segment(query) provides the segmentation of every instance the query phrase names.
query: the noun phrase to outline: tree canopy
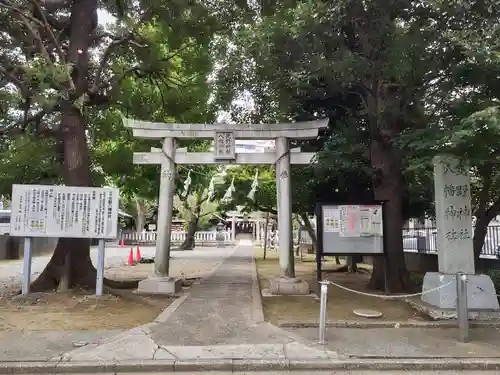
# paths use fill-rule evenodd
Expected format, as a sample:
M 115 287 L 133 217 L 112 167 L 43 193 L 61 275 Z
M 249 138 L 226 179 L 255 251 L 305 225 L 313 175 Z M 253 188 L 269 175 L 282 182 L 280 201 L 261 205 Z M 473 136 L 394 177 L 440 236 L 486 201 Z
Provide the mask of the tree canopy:
M 330 118 L 329 128 L 316 139 L 291 145 L 317 154 L 312 165 L 292 167 L 293 212 L 301 216 L 313 211 L 316 201 L 386 200 L 388 226 L 392 229 L 387 236 L 390 291 L 399 292 L 411 287 L 404 262 L 401 229 L 406 218 L 433 214 L 432 158 L 439 153 L 452 153 L 471 165 L 475 221 L 474 248 L 478 257 L 488 223 L 500 213 L 499 173 L 500 97 L 499 24 L 500 6 L 497 1 L 341 0 L 314 2 L 307 0 L 262 2 L 134 1 L 1 0 L 0 71 L 0 195 L 9 195 L 12 183 L 60 183 L 79 186 L 112 185 L 120 188 L 124 201 L 142 211 L 155 205 L 159 189 L 159 166 L 132 165 L 132 153 L 162 146 L 159 142 L 134 138 L 121 122 L 122 115 L 143 120 L 182 123 L 214 123 L 224 111 L 233 122 L 269 123 Z M 273 166 L 241 166 L 228 168 L 226 179 L 217 183 L 214 208 L 221 212 L 242 204 L 246 209 L 273 212 L 276 208 L 275 176 Z M 71 285 L 93 285 L 95 272 L 90 261 L 88 240 L 61 239 L 52 259 L 35 288 L 51 288 L 61 279 L 61 265 L 71 261 Z M 212 176 L 221 172 L 216 166 L 188 166 L 177 169 L 177 189 L 181 192 L 190 168 L 192 181 L 187 196 L 178 196 L 178 206 L 196 230 Z M 383 287 L 383 267 L 377 260 L 370 285 L 375 288 Z M 193 150 L 209 150 L 209 143 L 189 140 L 179 146 Z M 233 202 L 220 202 L 234 176 L 235 190 Z M 247 197 L 257 168 L 260 184 L 253 201 Z M 98 14 L 108 14 L 108 24 L 99 20 Z M 70 247 L 74 256 L 65 258 Z

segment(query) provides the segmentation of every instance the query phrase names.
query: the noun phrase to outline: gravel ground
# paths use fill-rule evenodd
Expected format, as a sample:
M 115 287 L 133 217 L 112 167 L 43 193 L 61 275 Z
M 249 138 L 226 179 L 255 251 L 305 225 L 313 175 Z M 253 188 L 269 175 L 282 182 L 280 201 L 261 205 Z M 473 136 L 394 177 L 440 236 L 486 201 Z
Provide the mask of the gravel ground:
M 216 257 L 222 253 L 230 251 L 230 249 L 221 249 L 209 247 L 201 247 L 191 251 L 172 251 L 171 269 L 173 276 L 198 277 L 202 276 L 208 272 L 219 262 L 211 258 L 211 254 Z M 118 246 L 110 246 L 106 248 L 105 268 L 107 277 L 123 279 L 128 278 L 148 277 L 152 270 L 152 265 L 143 265 L 131 267 L 126 266 L 128 256 L 130 248 L 122 248 Z M 22 282 L 22 278 L 23 260 L 16 260 L 14 261 L 0 261 L 0 297 L 10 294 L 14 291 L 20 289 Z M 31 277 L 33 281 L 43 270 L 50 259 L 51 255 L 34 257 L 32 261 Z M 154 246 L 140 247 L 141 257 L 154 257 L 155 250 Z M 93 247 L 91 250 L 91 257 L 94 264 L 96 264 L 97 254 L 97 248 Z

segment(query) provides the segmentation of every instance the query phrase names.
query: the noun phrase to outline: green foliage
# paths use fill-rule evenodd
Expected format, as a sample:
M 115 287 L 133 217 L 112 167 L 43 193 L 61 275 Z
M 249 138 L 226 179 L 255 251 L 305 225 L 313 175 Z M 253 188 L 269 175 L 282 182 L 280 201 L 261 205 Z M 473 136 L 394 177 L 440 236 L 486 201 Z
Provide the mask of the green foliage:
M 159 166 L 133 166 L 132 161 L 133 151 L 149 151 L 150 146 L 159 146 L 157 142 L 135 139 L 120 121 L 120 113 L 140 119 L 173 122 L 211 122 L 214 117 L 214 109 L 208 104 L 210 92 L 207 76 L 211 73 L 210 44 L 214 33 L 219 27 L 219 21 L 205 4 L 198 2 L 185 3 L 169 0 L 156 2 L 102 1 L 98 2 L 98 7 L 114 16 L 107 25 L 98 25 L 93 31 L 88 73 L 84 80 L 89 83 L 75 89 L 73 79 L 75 66 L 66 55 L 70 10 L 65 2 L 41 5 L 40 12 L 53 21 L 48 24 L 42 16 L 33 15 L 33 5 L 28 7 L 21 5 L 15 12 L 7 6 L 0 7 L 0 18 L 5 21 L 0 42 L 0 49 L 2 58 L 0 100 L 2 134 L 13 129 L 35 135 L 29 139 L 36 141 L 29 147 L 47 153 L 47 157 L 40 158 L 43 162 L 50 160 L 55 166 L 60 160 L 54 157 L 60 154 L 60 116 L 68 107 L 68 101 L 79 107 L 86 120 L 94 184 L 111 184 L 119 187 L 124 197 L 142 196 L 152 201 L 158 194 Z M 4 160 L 13 163 L 6 175 L 10 176 L 19 163 L 11 157 Z M 32 176 L 35 181 L 50 181 L 44 175 L 44 166 L 39 167 L 42 177 Z M 25 167 L 16 181 L 30 181 Z M 86 42 L 80 41 L 83 49 L 78 52 L 85 59 L 87 53 Z M 59 35 L 62 49 L 49 35 Z M 82 20 L 72 17 L 74 25 Z M 6 176 L 5 184 L 10 183 Z
M 213 215 L 218 213 L 218 204 L 215 202 L 201 199 L 204 200 L 200 203 L 197 195 L 189 195 L 188 197 L 181 200 L 177 194 L 174 199 L 174 206 L 180 218 L 188 222 L 194 219 L 194 214 L 196 211 L 196 205 L 199 205 L 198 226 L 200 228 L 205 228 L 209 225 L 209 221 L 211 220 Z
M 0 196 L 10 197 L 12 190 L 12 184 L 57 184 L 61 183 L 60 170 L 53 151 L 54 147 L 54 142 L 49 139 L 39 139 L 27 135 L 8 138 L 4 138 L 0 140 Z
M 227 175 L 224 184 L 219 185 L 217 191 L 221 199 L 234 177 L 235 192 L 233 194 L 233 200 L 227 204 L 221 203 L 221 209 L 226 211 L 233 210 L 238 206 L 242 206 L 242 212 L 260 211 L 267 212 L 275 212 L 276 208 L 276 181 L 274 169 L 267 166 L 243 165 L 235 167 L 227 168 Z M 258 187 L 253 201 L 248 198 L 252 183 L 254 179 L 256 170 L 258 173 Z

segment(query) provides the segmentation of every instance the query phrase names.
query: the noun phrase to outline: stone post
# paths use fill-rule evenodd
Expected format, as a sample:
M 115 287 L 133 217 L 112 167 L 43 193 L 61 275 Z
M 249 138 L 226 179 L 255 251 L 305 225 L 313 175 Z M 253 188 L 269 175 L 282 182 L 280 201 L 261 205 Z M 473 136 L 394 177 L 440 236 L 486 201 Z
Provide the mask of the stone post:
M 278 160 L 276 166 L 277 201 L 278 205 L 279 254 L 280 272 L 280 277 L 289 277 L 293 278 L 295 276 L 293 260 L 289 257 L 292 252 L 292 209 L 291 194 L 290 171 L 290 157 L 288 139 L 283 137 L 276 138 L 276 156 Z
M 233 243 L 235 243 L 236 227 L 236 219 L 235 215 L 232 216 L 231 229 L 231 238 Z
M 171 238 L 173 207 L 173 200 L 175 185 L 175 163 L 174 165 L 176 142 L 174 138 L 166 138 L 163 143 L 163 151 L 166 156 L 164 161 L 161 165 L 161 172 L 158 205 L 158 212 L 157 227 L 158 235 L 156 243 L 155 262 L 155 273 L 157 276 L 168 277 L 169 273 L 169 261 Z
M 446 284 L 438 291 L 422 294 L 422 301 L 441 309 L 456 309 L 456 273 L 461 272 L 468 274 L 468 303 L 470 309 L 499 309 L 492 280 L 487 275 L 474 275 L 475 270 L 472 238 L 473 234 L 469 168 L 461 163 L 455 158 L 447 156 L 439 156 L 434 159 L 434 176 L 438 255 L 439 273 L 433 272 L 426 273 L 423 284 L 423 292 Z
M 169 277 L 169 266 L 172 224 L 173 206 L 173 198 L 175 186 L 175 161 L 176 140 L 173 138 L 164 138 L 162 149 L 165 156 L 161 164 L 161 173 L 158 206 L 157 235 L 154 268 L 155 277 L 145 279 L 140 282 L 138 286 L 138 292 L 148 294 L 167 294 L 172 295 L 178 293 L 182 287 L 182 281 L 177 279 L 173 279 Z
M 475 271 L 472 237 L 473 237 L 471 200 L 470 191 L 470 180 L 468 168 L 461 165 L 454 159 L 437 156 L 434 160 L 434 176 L 436 217 L 439 272 L 450 274 L 462 272 L 472 275 Z
M 260 218 L 257 218 L 256 221 L 256 235 L 257 239 L 256 239 L 258 244 L 260 244 L 261 236 L 261 225 Z
M 294 265 L 294 257 L 292 243 L 292 211 L 290 169 L 290 154 L 288 151 L 288 139 L 283 137 L 276 138 L 276 155 L 277 159 L 276 168 L 277 199 L 278 217 L 278 242 L 279 250 L 280 278 L 271 280 L 269 290 L 272 294 L 291 295 L 304 295 L 309 293 L 309 285 L 304 281 L 295 278 Z

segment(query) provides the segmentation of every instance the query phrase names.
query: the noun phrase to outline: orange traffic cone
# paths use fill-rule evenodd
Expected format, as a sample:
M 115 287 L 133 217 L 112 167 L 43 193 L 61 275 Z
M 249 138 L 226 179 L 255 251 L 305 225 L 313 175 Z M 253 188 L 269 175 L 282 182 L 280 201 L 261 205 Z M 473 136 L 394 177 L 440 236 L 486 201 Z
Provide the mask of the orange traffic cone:
M 139 246 L 137 246 L 136 253 L 136 261 L 138 262 L 142 259 Z
M 134 263 L 133 254 L 133 250 L 131 247 L 129 254 L 127 264 L 129 265 L 133 265 Z
M 122 239 L 121 242 L 121 248 L 124 248 L 124 239 Z

